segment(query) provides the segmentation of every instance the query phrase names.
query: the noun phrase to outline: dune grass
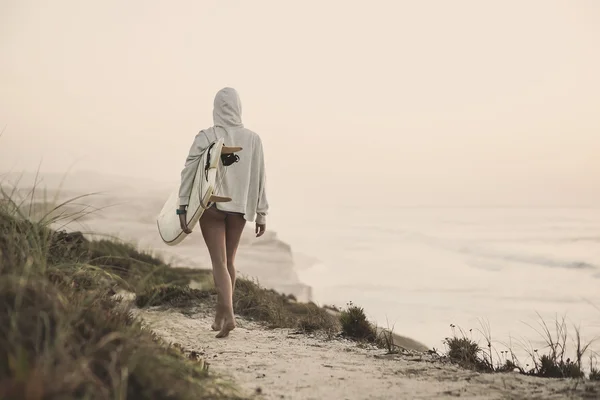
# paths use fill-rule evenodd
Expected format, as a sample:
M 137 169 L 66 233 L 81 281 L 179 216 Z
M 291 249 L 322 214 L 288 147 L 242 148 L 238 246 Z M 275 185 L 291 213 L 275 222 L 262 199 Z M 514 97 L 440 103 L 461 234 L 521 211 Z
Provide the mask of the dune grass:
M 485 343 L 483 347 L 473 337 L 472 328 L 468 333 L 452 324 L 451 328 L 453 333 L 452 337 L 446 338 L 444 342 L 447 348 L 445 355 L 448 359 L 462 367 L 482 372 L 508 372 L 517 371 L 525 375 L 547 378 L 568 378 L 579 379 L 586 378 L 584 370 L 584 357 L 595 339 L 587 342 L 583 342 L 580 329 L 574 326 L 574 334 L 570 334 L 565 318 L 556 318 L 553 322 L 554 329 L 550 327 L 539 314 L 538 328 L 531 327 L 544 339 L 545 345 L 541 351 L 530 344 L 519 343 L 528 354 L 532 364 L 523 365 L 517 358 L 510 344 L 503 344 L 506 349 L 499 352 L 493 347 L 490 326 L 480 321 L 481 329 L 476 330 L 482 335 Z M 595 361 L 595 353 L 590 352 L 590 368 L 587 378 L 591 380 L 598 380 L 598 371 Z M 568 345 L 569 339 L 573 342 L 573 346 Z
M 517 371 L 521 374 L 545 378 L 568 378 L 579 379 L 586 378 L 584 371 L 584 357 L 588 352 L 590 358 L 588 380 L 600 381 L 600 371 L 597 364 L 597 354 L 589 350 L 595 339 L 583 343 L 580 328 L 574 327 L 572 336 L 569 332 L 565 318 L 554 320 L 554 329 L 550 328 L 539 315 L 539 328 L 534 330 L 546 341 L 545 354 L 534 348 L 528 351 L 533 365 L 520 363 L 510 345 L 506 346 L 507 350 L 497 351 L 492 344 L 492 336 L 490 324 L 480 319 L 480 328 L 476 330 L 483 339 L 483 346 L 474 339 L 472 328 L 467 332 L 452 324 L 452 335 L 443 341 L 447 351 L 440 355 L 436 349 L 432 351 L 463 368 L 485 373 Z M 369 343 L 386 350 L 390 354 L 399 353 L 399 347 L 394 341 L 393 329 L 379 329 L 369 322 L 363 309 L 350 302 L 345 310 L 340 310 L 341 336 L 363 343 Z M 573 345 L 569 348 L 567 339 L 572 339 Z M 571 349 L 572 359 L 566 355 Z
M 256 282 L 244 279 L 239 279 L 236 284 L 236 289 L 234 293 L 234 311 L 238 314 L 257 321 L 265 322 L 271 328 L 293 328 L 308 332 L 322 331 L 330 335 L 337 331 L 339 325 L 337 319 L 322 308 L 313 303 L 297 303 L 292 297 L 280 294 L 273 290 L 264 289 Z
M 305 333 L 323 332 L 331 336 L 339 331 L 339 324 L 337 318 L 322 308 L 313 303 L 297 303 L 292 296 L 280 294 L 273 290 L 265 289 L 255 282 L 247 279 L 238 279 L 236 283 L 236 289 L 234 293 L 234 310 L 236 314 L 264 324 L 270 328 L 284 328 L 297 329 Z M 156 306 L 187 307 L 198 306 L 202 303 L 216 304 L 217 293 L 212 284 L 206 284 L 204 289 L 193 289 L 185 285 L 160 285 L 148 286 L 137 295 L 136 304 L 140 307 Z
M 212 399 L 241 398 L 231 385 L 208 373 L 204 360 L 186 358 L 178 348 L 167 345 L 133 319 L 128 309 L 112 296 L 118 288 L 140 291 L 154 285 L 187 284 L 192 280 L 203 278 L 198 271 L 171 268 L 159 260 L 138 252 L 129 245 L 107 241 L 90 242 L 80 234 L 53 231 L 50 227 L 55 218 L 32 221 L 22 213 L 23 207 L 4 193 L 0 207 L 0 358 L 0 399 Z
M 141 291 L 136 295 L 135 304 L 141 308 L 155 306 L 163 306 L 179 308 L 183 308 L 193 306 L 200 302 L 204 302 L 214 294 L 214 291 L 208 290 L 193 289 L 188 286 L 184 286 L 168 284 L 153 286 Z

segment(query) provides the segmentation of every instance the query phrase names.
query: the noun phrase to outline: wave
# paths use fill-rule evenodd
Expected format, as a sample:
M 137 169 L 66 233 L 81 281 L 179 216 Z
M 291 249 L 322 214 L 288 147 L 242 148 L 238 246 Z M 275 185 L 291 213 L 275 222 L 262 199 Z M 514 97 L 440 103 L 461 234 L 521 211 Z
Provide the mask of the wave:
M 513 239 L 497 240 L 488 238 L 482 239 L 466 239 L 456 240 L 437 237 L 419 232 L 412 232 L 404 230 L 395 230 L 387 228 L 388 229 L 378 229 L 381 231 L 385 230 L 389 234 L 394 234 L 398 239 L 412 241 L 435 248 L 476 257 L 518 263 L 542 266 L 552 268 L 560 268 L 582 270 L 590 270 L 599 269 L 598 265 L 587 260 L 579 259 L 575 259 L 567 260 L 545 255 L 527 254 L 514 253 L 507 250 L 506 252 L 485 248 L 485 244 L 494 243 L 519 243 L 530 242 L 545 243 L 549 245 L 555 245 L 559 243 L 587 242 L 594 243 L 600 242 L 600 237 L 594 236 L 578 236 L 567 238 L 539 239 Z
M 585 242 L 600 243 L 600 237 L 598 236 L 594 236 L 592 237 L 576 237 L 563 239 L 564 241 L 573 242 Z
M 518 263 L 522 263 L 536 265 L 553 268 L 580 269 L 598 269 L 597 265 L 584 261 L 578 260 L 568 261 L 548 258 L 543 256 L 495 253 L 490 251 L 464 248 L 458 251 L 463 254 L 473 255 L 479 257 L 505 261 Z

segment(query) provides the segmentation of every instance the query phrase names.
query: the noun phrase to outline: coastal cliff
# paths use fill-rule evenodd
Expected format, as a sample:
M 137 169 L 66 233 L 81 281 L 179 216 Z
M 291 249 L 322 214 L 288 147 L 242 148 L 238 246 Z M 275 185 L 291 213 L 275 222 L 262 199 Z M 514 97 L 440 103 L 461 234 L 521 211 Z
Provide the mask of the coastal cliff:
M 79 172 L 64 177 L 54 174 L 44 174 L 37 177 L 37 185 L 35 193 L 36 205 L 32 210 L 38 217 L 49 213 L 56 205 L 79 196 L 86 196 L 73 204 L 61 207 L 60 213 L 68 212 L 53 228 L 59 228 L 69 222 L 64 228 L 69 231 L 80 231 L 90 238 L 101 238 L 112 237 L 131 242 L 146 251 L 161 257 L 173 265 L 184 265 L 190 268 L 211 269 L 210 258 L 198 226 L 193 228 L 193 233 L 177 246 L 168 246 L 161 241 L 156 225 L 156 218 L 174 185 L 146 180 L 136 180 L 122 177 Z M 249 223 L 240 243 L 236 259 L 236 266 L 240 275 L 259 282 L 263 287 L 294 296 L 300 301 L 312 301 L 311 287 L 299 281 L 292 247 L 278 238 L 276 231 L 267 231 L 262 238 L 254 238 L 253 225 Z M 7 175 L 7 182 L 19 187 L 19 197 L 27 197 L 33 190 L 36 177 L 32 174 L 18 175 Z

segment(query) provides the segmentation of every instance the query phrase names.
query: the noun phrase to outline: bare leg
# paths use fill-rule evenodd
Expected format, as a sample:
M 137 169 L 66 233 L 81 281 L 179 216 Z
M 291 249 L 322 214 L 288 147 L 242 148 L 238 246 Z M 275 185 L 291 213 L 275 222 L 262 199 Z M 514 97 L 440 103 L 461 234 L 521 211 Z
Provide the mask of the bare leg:
M 228 215 L 226 218 L 226 245 L 227 267 L 232 283 L 232 294 L 235 289 L 236 276 L 235 259 L 236 254 L 246 221 L 242 215 Z
M 225 222 L 225 214 L 221 213 L 217 210 L 210 208 L 203 215 L 200 221 L 201 230 L 211 258 L 213 270 L 213 276 L 217 293 L 217 305 L 215 321 L 213 325 L 213 329 L 220 329 L 217 338 L 226 337 L 235 327 L 235 321 L 233 312 L 232 297 L 232 285 L 231 278 L 227 270 L 226 247 L 225 233 L 226 229 Z

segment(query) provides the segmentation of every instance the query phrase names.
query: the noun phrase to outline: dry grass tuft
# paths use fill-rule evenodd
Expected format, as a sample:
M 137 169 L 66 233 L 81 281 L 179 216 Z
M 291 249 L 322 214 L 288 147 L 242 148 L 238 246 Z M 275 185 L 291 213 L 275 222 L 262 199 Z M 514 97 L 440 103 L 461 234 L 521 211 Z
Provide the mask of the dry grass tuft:
M 324 332 L 331 336 L 339 329 L 337 320 L 324 309 L 312 303 L 297 303 L 292 297 L 280 294 L 272 290 L 264 289 L 258 284 L 249 280 L 239 279 L 236 284 L 236 289 L 234 293 L 234 309 L 238 314 L 258 321 L 264 322 L 271 328 L 296 328 L 306 332 Z
M 192 273 L 173 270 L 159 260 L 138 252 L 128 245 L 106 242 L 89 242 L 81 234 L 52 231 L 48 221 L 34 222 L 21 213 L 22 205 L 5 196 L 0 203 L 0 398 L 13 399 L 180 399 L 214 399 L 239 398 L 233 388 L 220 382 L 210 375 L 203 360 L 192 360 L 164 344 L 151 332 L 144 329 L 112 295 L 117 287 L 147 290 L 149 284 L 159 283 L 163 285 L 181 281 L 187 284 L 192 278 Z
M 553 331 L 540 316 L 539 329 L 533 328 L 546 342 L 546 352 L 542 353 L 531 346 L 522 346 L 529 355 L 533 364 L 522 366 L 510 348 L 506 351 L 496 352 L 496 359 L 492 357 L 493 351 L 491 332 L 488 324 L 482 324 L 483 329 L 478 331 L 484 336 L 486 343 L 486 348 L 481 348 L 473 338 L 471 329 L 468 336 L 462 329 L 458 328 L 460 335 L 456 335 L 457 326 L 451 325 L 453 337 L 447 338 L 444 342 L 447 348 L 446 356 L 452 361 L 463 367 L 481 372 L 505 372 L 518 371 L 522 374 L 532 376 L 548 378 L 565 378 L 580 379 L 585 378 L 582 364 L 582 360 L 594 340 L 586 343 L 582 341 L 580 330 L 575 326 L 574 345 L 574 359 L 567 357 L 568 347 L 567 343 L 570 336 L 564 317 L 555 319 Z M 595 367 L 594 358 L 590 355 L 590 369 L 589 380 L 598 380 L 598 371 Z
M 142 292 L 137 294 L 135 304 L 139 307 L 147 307 L 163 305 L 171 307 L 189 307 L 205 301 L 215 294 L 215 292 L 206 290 L 192 289 L 188 286 L 159 285 L 147 289 Z

